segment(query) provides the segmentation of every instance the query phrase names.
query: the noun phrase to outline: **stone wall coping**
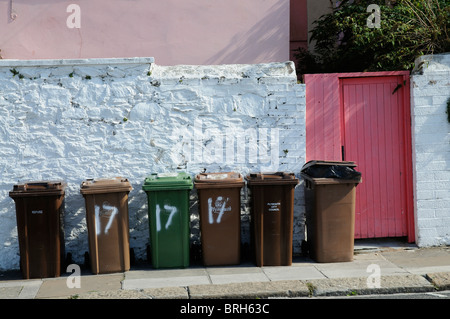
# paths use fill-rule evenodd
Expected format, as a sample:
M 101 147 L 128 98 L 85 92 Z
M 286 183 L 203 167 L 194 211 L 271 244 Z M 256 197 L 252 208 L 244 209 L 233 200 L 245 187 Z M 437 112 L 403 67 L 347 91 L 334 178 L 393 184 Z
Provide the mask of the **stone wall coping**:
M 0 67 L 36 67 L 69 66 L 76 66 L 99 65 L 104 65 L 131 64 L 151 64 L 155 62 L 155 59 L 152 57 L 133 57 L 129 58 L 100 58 L 78 59 L 47 59 L 27 60 L 5 59 L 0 59 Z

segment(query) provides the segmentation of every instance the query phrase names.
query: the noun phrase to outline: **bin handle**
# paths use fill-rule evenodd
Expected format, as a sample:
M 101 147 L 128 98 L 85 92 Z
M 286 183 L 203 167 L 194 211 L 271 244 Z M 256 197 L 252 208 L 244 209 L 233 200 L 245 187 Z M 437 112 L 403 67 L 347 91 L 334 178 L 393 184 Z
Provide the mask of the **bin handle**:
M 56 188 L 56 185 L 61 185 L 61 183 L 51 183 L 41 182 L 37 182 L 35 183 L 28 183 L 26 186 L 27 189 L 52 189 Z
M 255 177 L 259 178 L 262 180 L 264 180 L 267 176 L 267 179 L 293 179 L 294 177 L 295 176 L 291 173 L 287 172 L 276 172 L 274 173 L 266 173 L 266 176 L 265 175 L 264 173 L 250 174 L 250 176 L 254 178 Z
M 252 178 L 263 180 L 264 180 L 264 174 L 262 173 L 251 173 L 250 176 Z

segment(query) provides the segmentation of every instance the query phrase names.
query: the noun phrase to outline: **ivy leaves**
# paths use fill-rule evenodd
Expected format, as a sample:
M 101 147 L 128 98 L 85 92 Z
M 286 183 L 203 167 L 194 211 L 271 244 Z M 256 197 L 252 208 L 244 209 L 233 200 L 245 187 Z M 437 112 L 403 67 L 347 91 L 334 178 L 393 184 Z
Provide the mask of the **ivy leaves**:
M 450 0 L 400 0 L 387 2 L 383 0 L 354 1 L 344 0 L 332 13 L 324 15 L 314 22 L 315 27 L 311 33 L 311 40 L 316 41 L 314 50 L 314 54 L 300 49 L 296 51 L 300 73 L 331 72 L 376 71 L 385 70 L 411 70 L 414 66 L 415 59 L 422 55 L 450 52 Z M 367 20 L 370 14 L 366 10 L 369 4 L 377 4 L 381 11 L 379 28 L 371 28 L 367 26 Z

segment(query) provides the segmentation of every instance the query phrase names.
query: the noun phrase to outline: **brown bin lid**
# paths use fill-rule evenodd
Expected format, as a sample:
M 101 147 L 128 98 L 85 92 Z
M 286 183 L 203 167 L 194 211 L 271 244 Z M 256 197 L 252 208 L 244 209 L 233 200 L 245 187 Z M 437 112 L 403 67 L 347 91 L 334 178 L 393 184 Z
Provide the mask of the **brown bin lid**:
M 252 173 L 246 176 L 246 180 L 248 181 L 249 185 L 271 185 L 275 184 L 279 185 L 286 184 L 290 184 L 295 185 L 299 183 L 299 180 L 296 178 L 294 173 L 288 172 L 275 172 L 273 173 Z
M 59 195 L 63 195 L 66 187 L 66 183 L 62 181 L 30 181 L 28 182 L 20 183 L 13 186 L 13 190 L 9 193 L 10 197 L 32 196 Z
M 83 195 L 88 194 L 95 194 L 115 192 L 128 192 L 132 190 L 132 187 L 128 179 L 121 177 L 116 177 L 112 178 L 88 179 L 81 183 L 81 187 L 80 191 Z
M 240 173 L 234 172 L 221 172 L 217 173 L 201 173 L 196 175 L 194 181 L 195 187 L 199 189 L 204 188 L 211 188 L 234 187 L 243 187 L 244 183 L 243 178 Z

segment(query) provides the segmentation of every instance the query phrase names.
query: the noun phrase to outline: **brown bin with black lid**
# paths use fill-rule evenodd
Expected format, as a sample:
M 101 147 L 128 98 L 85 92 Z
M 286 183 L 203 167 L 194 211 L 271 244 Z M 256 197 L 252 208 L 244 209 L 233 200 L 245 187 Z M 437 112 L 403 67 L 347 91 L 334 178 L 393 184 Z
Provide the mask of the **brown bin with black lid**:
M 251 192 L 251 206 L 255 256 L 257 266 L 290 266 L 292 262 L 293 228 L 293 220 L 294 190 L 299 181 L 293 173 L 285 172 L 276 172 L 274 173 L 262 173 L 250 174 L 246 176 L 247 184 Z
M 307 245 L 310 257 L 317 262 L 329 263 L 334 262 L 348 262 L 353 260 L 354 250 L 355 201 L 356 197 L 356 187 L 361 181 L 361 173 L 354 169 L 357 165 L 350 161 L 329 161 L 313 160 L 302 166 L 301 175 L 305 181 L 305 193 L 307 240 Z
M 240 263 L 241 227 L 241 200 L 240 195 L 241 189 L 244 185 L 243 177 L 239 173 L 233 172 L 227 172 L 225 173 L 205 173 L 197 174 L 194 181 L 194 185 L 198 192 L 202 251 L 203 259 L 203 264 L 207 266 L 218 265 L 231 265 Z
M 128 194 L 133 189 L 128 179 L 120 177 L 111 178 L 89 179 L 82 182 L 80 191 L 85 199 L 87 227 L 88 225 L 89 250 L 90 264 L 92 273 L 99 274 L 128 271 L 130 267 L 129 228 L 128 203 Z
M 63 223 L 65 190 L 66 184 L 62 181 L 36 181 L 34 182 L 27 182 L 15 185 L 9 195 L 14 200 L 16 207 L 16 215 L 20 255 L 20 266 L 24 279 L 59 277 L 64 264 L 64 236 Z

